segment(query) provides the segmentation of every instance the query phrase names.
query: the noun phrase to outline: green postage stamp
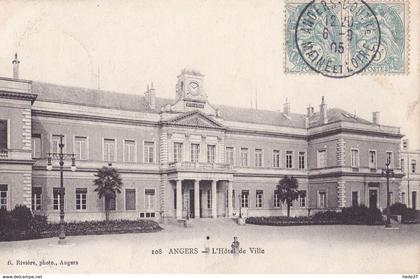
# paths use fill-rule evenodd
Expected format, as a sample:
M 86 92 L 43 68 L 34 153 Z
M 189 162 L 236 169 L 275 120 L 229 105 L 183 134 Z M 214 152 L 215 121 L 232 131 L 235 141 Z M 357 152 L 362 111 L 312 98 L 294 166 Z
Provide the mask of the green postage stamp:
M 285 5 L 285 58 L 284 69 L 286 73 L 320 73 L 327 77 L 340 78 L 348 77 L 358 74 L 407 74 L 409 69 L 409 40 L 408 36 L 409 20 L 409 7 L 408 1 L 400 0 L 315 0 L 311 1 L 297 0 L 288 0 Z

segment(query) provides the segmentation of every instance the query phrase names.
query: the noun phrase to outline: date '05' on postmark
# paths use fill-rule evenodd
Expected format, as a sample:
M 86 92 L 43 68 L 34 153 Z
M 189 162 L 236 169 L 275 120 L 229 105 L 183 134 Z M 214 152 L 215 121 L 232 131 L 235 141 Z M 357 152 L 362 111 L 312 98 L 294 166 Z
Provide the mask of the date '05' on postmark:
M 401 0 L 366 0 L 319 0 L 307 1 L 291 0 L 286 2 L 285 9 L 285 73 L 319 73 L 327 77 L 340 78 L 349 77 L 360 73 L 367 74 L 371 73 L 378 74 L 408 74 L 408 2 Z

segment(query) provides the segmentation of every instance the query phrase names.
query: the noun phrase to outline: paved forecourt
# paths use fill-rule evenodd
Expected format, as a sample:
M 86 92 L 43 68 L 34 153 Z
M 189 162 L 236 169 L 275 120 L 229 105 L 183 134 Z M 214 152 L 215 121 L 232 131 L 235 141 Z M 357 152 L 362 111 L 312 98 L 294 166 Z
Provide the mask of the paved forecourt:
M 238 226 L 232 220 L 220 219 L 192 220 L 191 227 L 186 228 L 173 224 L 163 225 L 164 230 L 156 233 L 85 236 L 68 237 L 68 245 L 58 247 L 56 238 L 14 242 L 0 242 L 0 269 L 2 273 L 79 273 L 83 272 L 100 273 L 219 273 L 223 272 L 230 273 L 420 273 L 420 225 L 402 225 L 397 229 L 385 229 L 381 226 L 356 226 L 340 225 L 318 226 L 293 226 L 283 227 L 250 225 Z M 238 237 L 241 255 L 230 255 L 230 249 L 234 236 Z M 28 262 L 32 261 L 37 265 L 17 265 L 18 260 Z M 209 253 L 202 253 L 209 247 Z

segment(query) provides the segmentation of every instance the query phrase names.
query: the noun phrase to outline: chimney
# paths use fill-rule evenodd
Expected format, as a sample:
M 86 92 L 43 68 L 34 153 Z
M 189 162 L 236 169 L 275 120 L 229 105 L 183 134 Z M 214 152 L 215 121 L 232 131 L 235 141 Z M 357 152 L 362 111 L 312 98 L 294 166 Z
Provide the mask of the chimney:
M 156 107 L 156 95 L 155 90 L 153 87 L 153 81 L 150 86 L 150 88 L 148 84 L 147 87 L 147 89 L 145 93 L 146 105 L 147 103 L 148 108 L 154 110 Z
M 379 119 L 380 112 L 376 111 L 377 112 L 373 112 L 372 115 L 372 122 L 377 125 L 380 125 L 380 117 Z
M 320 116 L 321 124 L 327 124 L 328 122 L 327 110 L 327 106 L 324 99 L 324 96 L 322 96 L 322 101 L 320 105 Z
M 312 115 L 314 114 L 314 106 L 313 108 L 310 104 L 307 108 L 307 115 L 305 115 L 309 118 L 313 116 Z
M 18 59 L 17 53 L 15 53 L 15 57 L 13 61 L 12 60 L 13 68 L 13 79 L 19 79 L 19 67 L 20 61 Z
M 283 105 L 283 112 L 285 115 L 289 115 L 290 113 L 290 103 L 289 103 L 287 98 L 286 97 L 286 101 Z
M 308 116 L 305 116 L 305 128 L 308 129 L 309 127 L 309 120 Z

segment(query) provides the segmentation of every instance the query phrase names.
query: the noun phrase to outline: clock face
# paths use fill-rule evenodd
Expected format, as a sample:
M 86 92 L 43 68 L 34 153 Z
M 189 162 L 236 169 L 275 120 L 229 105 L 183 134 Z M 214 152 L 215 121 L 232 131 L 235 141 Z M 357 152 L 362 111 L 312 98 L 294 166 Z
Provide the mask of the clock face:
M 196 82 L 190 82 L 189 85 L 189 90 L 191 94 L 191 95 L 195 96 L 199 94 L 199 84 Z

